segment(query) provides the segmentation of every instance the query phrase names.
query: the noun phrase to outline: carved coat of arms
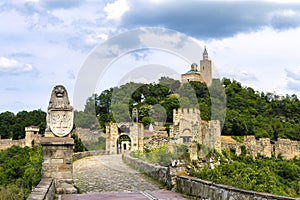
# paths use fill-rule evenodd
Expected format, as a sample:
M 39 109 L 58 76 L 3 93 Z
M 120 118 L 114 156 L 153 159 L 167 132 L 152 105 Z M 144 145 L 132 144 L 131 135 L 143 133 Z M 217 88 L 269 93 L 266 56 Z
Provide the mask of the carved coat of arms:
M 73 111 L 73 107 L 71 106 L 70 105 L 67 92 L 64 86 L 60 85 L 56 86 L 55 86 L 51 94 L 51 96 L 48 108 L 47 119 L 47 127 L 48 131 L 50 129 L 53 134 L 59 137 L 63 137 L 67 135 L 72 131 L 73 125 L 73 119 L 74 115 Z

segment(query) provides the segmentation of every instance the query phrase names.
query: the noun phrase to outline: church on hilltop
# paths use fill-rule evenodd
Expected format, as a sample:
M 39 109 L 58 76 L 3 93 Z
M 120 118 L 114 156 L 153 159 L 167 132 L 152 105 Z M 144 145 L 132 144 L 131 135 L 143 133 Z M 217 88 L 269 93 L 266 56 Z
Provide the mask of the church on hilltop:
M 205 46 L 203 54 L 203 58 L 204 59 L 200 60 L 200 68 L 197 67 L 199 66 L 195 63 L 192 64 L 191 67 L 190 71 L 187 72 L 181 75 L 181 81 L 182 83 L 186 83 L 192 81 L 206 83 L 207 86 L 210 86 L 212 82 L 212 65 L 211 60 L 208 59 L 208 54 L 206 48 Z

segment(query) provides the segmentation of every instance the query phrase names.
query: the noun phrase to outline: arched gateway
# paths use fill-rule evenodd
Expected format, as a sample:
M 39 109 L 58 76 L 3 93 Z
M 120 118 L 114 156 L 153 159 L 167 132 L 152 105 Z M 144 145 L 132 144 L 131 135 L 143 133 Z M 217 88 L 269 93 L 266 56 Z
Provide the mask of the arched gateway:
M 121 153 L 125 151 L 143 151 L 143 140 L 144 128 L 143 124 L 139 123 L 131 122 L 127 122 L 123 123 L 113 123 L 106 126 L 106 149 L 110 154 L 114 154 Z

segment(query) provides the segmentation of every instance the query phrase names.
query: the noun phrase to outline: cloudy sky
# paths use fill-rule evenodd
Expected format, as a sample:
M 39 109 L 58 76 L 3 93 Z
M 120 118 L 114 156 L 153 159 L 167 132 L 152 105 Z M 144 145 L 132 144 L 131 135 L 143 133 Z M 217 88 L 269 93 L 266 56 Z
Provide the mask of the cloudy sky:
M 256 90 L 261 91 L 275 92 L 280 95 L 293 94 L 300 96 L 300 4 L 295 1 L 211 1 L 189 0 L 185 1 L 167 0 L 63 0 L 2 0 L 0 6 L 0 112 L 40 109 L 46 110 L 52 88 L 59 83 L 67 87 L 71 101 L 73 97 L 74 89 L 78 75 L 88 56 L 100 45 L 125 32 L 143 27 L 158 27 L 177 31 L 193 39 L 201 46 L 206 45 L 210 57 L 214 64 L 220 77 L 226 77 L 238 80 L 242 85 L 252 87 Z M 191 61 L 198 63 L 203 54 L 199 51 L 199 60 L 188 61 L 169 53 L 155 49 L 148 49 L 135 51 L 119 57 L 110 65 L 115 67 L 100 80 L 96 91 L 118 84 L 118 80 L 125 80 L 129 72 L 133 70 L 132 66 L 140 66 L 157 70 L 161 64 L 175 70 L 179 74 L 188 70 Z M 127 44 L 122 41 L 124 46 L 134 41 L 126 40 Z M 113 74 L 121 70 L 119 75 Z M 159 63 L 166 60 L 170 62 Z

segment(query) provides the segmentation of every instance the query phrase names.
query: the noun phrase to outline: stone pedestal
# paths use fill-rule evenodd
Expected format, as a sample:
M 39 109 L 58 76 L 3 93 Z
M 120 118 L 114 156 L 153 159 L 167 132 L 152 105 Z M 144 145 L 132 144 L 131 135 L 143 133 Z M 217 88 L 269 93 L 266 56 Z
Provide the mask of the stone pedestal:
M 42 176 L 44 178 L 54 178 L 55 180 L 56 193 L 60 194 L 63 193 L 76 193 L 76 189 L 73 186 L 73 162 L 72 158 L 74 141 L 71 137 L 45 137 L 41 139 L 41 144 L 43 151 Z

